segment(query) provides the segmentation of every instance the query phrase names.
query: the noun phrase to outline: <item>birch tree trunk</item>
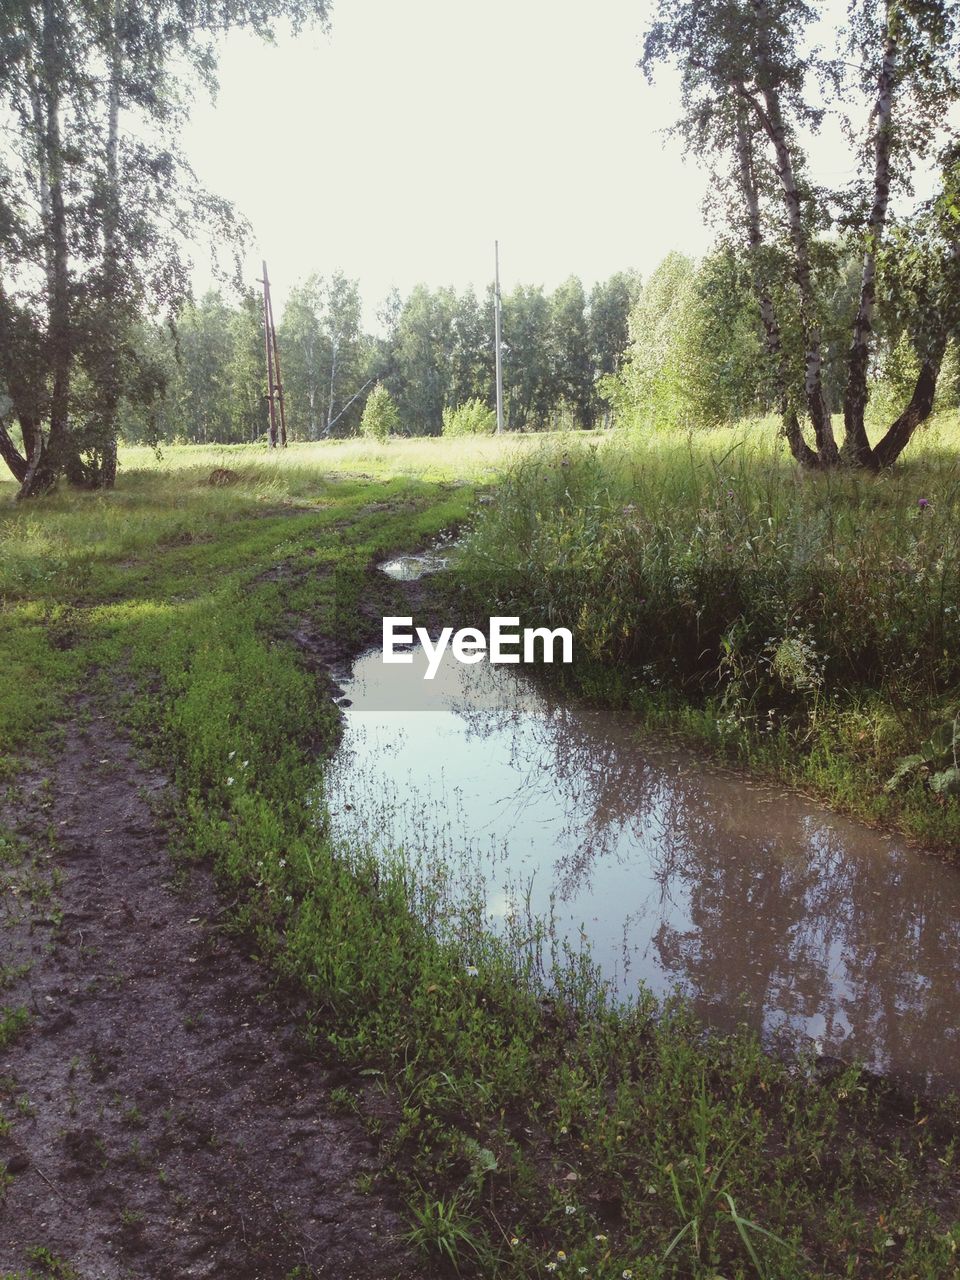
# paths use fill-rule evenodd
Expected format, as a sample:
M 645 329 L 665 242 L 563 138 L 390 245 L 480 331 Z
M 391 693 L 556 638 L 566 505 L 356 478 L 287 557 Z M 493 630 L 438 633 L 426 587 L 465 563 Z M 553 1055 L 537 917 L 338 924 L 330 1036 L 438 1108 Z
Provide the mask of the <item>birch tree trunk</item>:
M 45 492 L 53 486 L 66 456 L 71 375 L 71 339 L 68 252 L 63 181 L 63 161 L 60 116 L 61 102 L 61 57 L 58 28 L 57 0 L 44 0 L 40 73 L 34 83 L 35 122 L 41 126 L 38 149 L 43 220 L 45 233 L 48 319 L 47 342 L 52 381 L 48 438 L 45 440 L 39 427 L 31 443 L 24 442 L 28 450 L 27 467 L 18 496 L 23 499 Z
M 844 421 L 845 429 L 844 456 L 864 466 L 876 465 L 865 429 L 865 413 L 867 401 L 867 377 L 876 289 L 877 252 L 886 221 L 890 187 L 890 160 L 892 137 L 893 90 L 897 58 L 897 42 L 888 31 L 880 73 L 874 114 L 876 119 L 873 201 L 867 225 L 860 294 L 848 360 L 848 378 L 844 401 Z
M 119 236 L 120 208 L 119 185 L 119 123 L 122 64 L 121 25 L 123 15 L 122 0 L 115 0 L 110 19 L 110 59 L 108 89 L 108 125 L 105 164 L 106 184 L 103 225 L 104 243 L 104 301 L 106 309 L 107 341 L 106 366 L 102 392 L 102 424 L 103 438 L 100 466 L 97 481 L 101 488 L 114 488 L 117 465 L 117 423 L 121 390 L 118 362 L 120 357 L 117 311 L 121 303 Z
M 816 440 L 818 460 L 822 465 L 831 466 L 840 460 L 822 384 L 822 341 L 814 293 L 807 233 L 803 225 L 801 192 L 797 179 L 773 68 L 768 39 L 764 33 L 764 12 L 767 8 L 767 0 L 751 0 L 752 6 L 760 21 L 758 48 L 758 69 L 763 105 L 741 85 L 740 90 L 756 111 L 774 151 L 776 172 L 780 181 L 794 259 L 794 277 L 798 290 L 800 319 L 805 342 L 805 397 Z
M 759 257 L 762 241 L 759 200 L 755 174 L 752 141 L 741 108 L 737 107 L 737 145 L 741 186 L 746 206 L 748 249 L 751 267 L 752 282 L 763 325 L 767 352 L 774 369 L 784 433 L 794 458 L 803 465 L 814 468 L 818 463 L 818 457 L 805 440 L 796 413 L 789 401 L 789 381 L 780 328 L 773 303 L 763 277 Z
M 872 452 L 872 465 L 878 469 L 892 465 L 906 447 L 917 427 L 929 417 L 933 407 L 937 383 L 946 345 L 946 334 L 943 334 L 922 364 L 912 396 L 905 409 L 889 428 Z

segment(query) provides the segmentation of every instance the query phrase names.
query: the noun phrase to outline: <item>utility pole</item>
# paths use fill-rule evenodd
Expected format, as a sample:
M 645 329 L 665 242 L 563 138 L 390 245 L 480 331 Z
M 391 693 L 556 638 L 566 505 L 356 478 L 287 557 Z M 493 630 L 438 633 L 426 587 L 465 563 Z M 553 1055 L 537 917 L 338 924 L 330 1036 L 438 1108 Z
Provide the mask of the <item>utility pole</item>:
M 267 373 L 267 398 L 269 410 L 269 443 L 271 448 L 287 446 L 287 440 L 284 398 L 278 345 L 273 313 L 271 293 L 266 261 L 262 265 L 264 329 Z
M 496 395 L 497 433 L 501 434 L 504 429 L 501 340 L 501 301 L 499 271 L 499 252 L 498 241 L 495 240 L 495 296 L 494 300 Z

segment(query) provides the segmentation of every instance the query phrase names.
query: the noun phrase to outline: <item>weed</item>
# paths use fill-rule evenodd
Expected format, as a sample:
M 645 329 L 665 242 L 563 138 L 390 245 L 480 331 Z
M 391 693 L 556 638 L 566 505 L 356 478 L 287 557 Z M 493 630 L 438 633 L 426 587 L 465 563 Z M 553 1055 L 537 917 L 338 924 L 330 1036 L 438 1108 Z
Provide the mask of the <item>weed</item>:
M 459 1271 L 463 1263 L 475 1263 L 483 1258 L 486 1251 L 476 1232 L 478 1224 L 466 1211 L 466 1207 L 457 1193 L 446 1199 L 424 1195 L 419 1203 L 410 1207 L 414 1224 L 405 1237 L 410 1244 L 430 1256 L 436 1255 Z
M 25 1007 L 21 1006 L 14 1009 L 0 1008 L 0 1050 L 6 1049 L 24 1032 L 30 1021 L 29 1013 Z

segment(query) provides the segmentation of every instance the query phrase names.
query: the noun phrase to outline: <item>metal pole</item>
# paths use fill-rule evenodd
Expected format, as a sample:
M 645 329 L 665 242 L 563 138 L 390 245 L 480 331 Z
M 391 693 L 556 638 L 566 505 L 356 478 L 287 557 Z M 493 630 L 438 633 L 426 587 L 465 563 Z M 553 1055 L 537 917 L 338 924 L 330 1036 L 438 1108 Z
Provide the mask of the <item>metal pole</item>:
M 262 264 L 262 277 L 264 300 L 263 306 L 265 343 L 267 370 L 267 397 L 269 409 L 269 442 L 271 449 L 277 446 L 277 427 L 274 394 L 273 363 L 269 285 L 266 260 Z
M 494 301 L 495 343 L 496 394 L 497 434 L 502 433 L 504 429 L 503 405 L 502 366 L 501 341 L 501 303 L 499 269 L 499 256 L 498 241 L 495 240 L 495 297 Z

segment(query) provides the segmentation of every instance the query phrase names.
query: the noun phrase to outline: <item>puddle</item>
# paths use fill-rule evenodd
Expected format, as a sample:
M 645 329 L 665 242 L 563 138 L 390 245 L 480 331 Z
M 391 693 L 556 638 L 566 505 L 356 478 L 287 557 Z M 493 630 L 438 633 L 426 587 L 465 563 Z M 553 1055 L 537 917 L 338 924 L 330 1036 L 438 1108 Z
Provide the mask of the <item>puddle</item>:
M 379 564 L 380 570 L 392 579 L 399 581 L 413 581 L 432 573 L 439 572 L 448 566 L 448 558 L 434 551 L 427 551 L 422 553 L 403 555 Z
M 349 698 L 343 743 L 330 771 L 328 789 L 336 834 L 371 843 L 456 859 L 482 879 L 490 927 L 500 928 L 528 904 L 576 948 L 585 935 L 597 964 L 619 993 L 628 997 L 641 981 L 658 995 L 682 989 L 705 1021 L 725 1031 L 744 1021 L 768 1034 L 813 1040 L 821 1052 L 864 1061 L 912 1086 L 941 1090 L 960 1087 L 960 874 L 904 845 L 789 794 L 711 771 L 691 756 L 640 747 L 630 717 L 559 702 L 508 667 L 461 666 L 447 656 L 433 682 L 422 680 L 426 657 L 416 649 L 412 666 L 383 666 L 378 649 L 360 659 L 344 689 Z

